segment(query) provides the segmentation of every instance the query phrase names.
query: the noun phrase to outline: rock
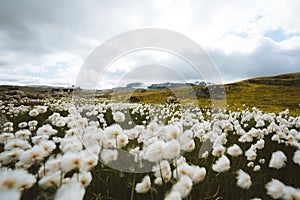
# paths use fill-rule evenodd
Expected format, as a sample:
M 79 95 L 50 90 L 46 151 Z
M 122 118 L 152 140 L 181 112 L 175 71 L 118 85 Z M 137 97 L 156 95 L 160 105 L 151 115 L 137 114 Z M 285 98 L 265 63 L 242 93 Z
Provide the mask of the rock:
M 137 103 L 141 101 L 138 97 L 132 96 L 129 98 L 129 102 L 132 103 Z

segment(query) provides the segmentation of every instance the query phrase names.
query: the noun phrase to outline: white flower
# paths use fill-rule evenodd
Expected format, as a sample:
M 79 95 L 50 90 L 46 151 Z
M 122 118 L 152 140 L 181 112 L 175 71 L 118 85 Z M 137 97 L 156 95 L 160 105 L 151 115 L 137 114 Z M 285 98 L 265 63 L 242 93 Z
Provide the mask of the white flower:
M 180 133 L 180 129 L 176 126 L 168 126 L 167 129 L 167 134 L 172 138 L 177 139 L 177 137 L 178 137 Z
M 154 174 L 155 177 L 159 178 L 163 178 L 164 183 L 165 182 L 169 182 L 172 176 L 172 173 L 170 165 L 168 161 L 166 160 L 162 160 L 164 161 L 160 161 L 160 163 L 154 166 L 152 170 L 152 171 L 156 172 Z M 161 180 L 162 182 L 162 179 Z
M 47 136 L 55 135 L 57 132 L 57 130 L 53 129 L 51 125 L 47 124 L 39 128 L 38 129 L 36 134 L 39 135 L 49 135 Z
M 249 189 L 252 184 L 250 175 L 245 172 L 244 171 L 240 169 L 240 170 L 237 171 L 237 185 L 242 188 L 245 189 Z
M 265 162 L 265 159 L 261 158 L 260 160 L 259 158 L 259 163 L 262 164 L 266 163 Z
M 255 172 L 260 170 L 261 168 L 259 165 L 255 165 L 253 169 L 254 172 L 255 170 Z
M 91 168 L 97 165 L 98 161 L 98 155 L 100 151 L 100 147 L 98 146 L 92 146 L 94 147 L 89 147 L 89 148 L 81 152 L 82 156 L 83 159 L 81 163 L 80 170 L 86 171 L 91 170 Z
M 151 181 L 149 176 L 148 175 L 144 177 L 141 182 L 136 184 L 135 191 L 138 193 L 146 193 L 150 190 L 151 186 Z
M 181 176 L 186 175 L 190 177 L 191 179 L 193 175 L 192 173 L 193 173 L 192 167 L 189 165 L 184 161 L 183 163 L 179 163 L 177 162 L 178 165 L 176 169 L 174 169 L 173 173 L 173 177 L 177 179 L 179 179 Z M 178 174 L 178 178 L 177 176 Z
M 212 155 L 216 157 L 218 157 L 222 155 L 226 150 L 226 148 L 222 145 L 217 143 L 213 148 Z
M 201 158 L 205 159 L 206 158 L 209 156 L 209 152 L 207 151 L 205 151 L 201 156 Z
M 226 171 L 230 169 L 230 160 L 224 155 L 223 155 L 215 162 L 217 163 L 213 164 L 212 169 L 215 171 L 221 173 L 219 172 L 223 172 Z
M 0 154 L 0 160 L 1 164 L 7 164 L 13 161 L 15 161 L 19 160 L 20 155 L 25 151 L 23 149 L 15 148 L 17 149 L 8 150 L 10 151 L 5 151 Z
M 28 122 L 28 126 L 32 127 L 36 127 L 38 123 L 38 121 L 34 120 Z
M 35 136 L 31 138 L 33 144 L 37 144 L 42 141 L 48 140 L 49 138 L 49 136 L 47 135 L 37 135 L 39 136 Z
M 60 119 L 56 121 L 55 125 L 58 127 L 64 127 L 66 123 L 66 121 L 62 118 L 58 118 Z
M 123 130 L 122 129 L 118 124 L 114 124 L 110 126 L 106 128 L 105 128 L 104 132 L 106 136 L 110 139 L 113 138 L 117 138 L 117 136 L 121 134 Z
M 152 162 L 157 162 L 161 160 L 162 160 L 164 151 L 165 143 L 163 141 L 157 140 L 159 141 L 156 141 L 147 147 L 144 155 L 144 159 L 148 160 Z
M 278 181 L 280 180 L 272 179 L 272 181 L 271 181 L 266 184 L 267 194 L 271 196 L 274 199 L 279 199 L 283 197 L 285 190 L 285 186 L 282 182 Z
M 181 149 L 184 151 L 189 152 L 193 151 L 195 147 L 195 143 L 193 139 L 190 139 L 186 138 L 185 140 L 181 140 L 180 145 L 181 145 Z
M 129 142 L 128 139 L 127 135 L 126 135 L 122 133 L 123 134 L 118 135 L 117 138 L 117 148 L 121 148 L 125 147 L 128 143 Z
M 262 139 L 260 139 L 260 141 L 259 139 L 255 145 L 257 148 L 258 149 L 263 149 L 265 144 L 265 141 Z
M 117 160 L 118 154 L 119 153 L 115 150 L 105 149 L 101 152 L 101 159 L 103 160 L 104 164 L 107 164 L 112 161 Z
M 290 186 L 287 186 L 286 185 L 284 194 L 283 199 L 286 200 L 299 200 L 300 198 L 300 190 L 298 187 L 297 189 Z
M 6 143 L 4 148 L 6 149 L 4 150 L 11 150 L 16 148 L 25 149 L 23 150 L 31 148 L 31 146 L 27 140 L 24 140 L 16 138 L 14 139 L 9 140 L 7 143 Z
M 27 125 L 27 123 L 26 122 L 22 122 L 18 124 L 18 127 L 22 129 L 26 127 Z
M 236 144 L 233 145 L 227 148 L 227 153 L 232 156 L 235 157 L 236 157 L 242 154 L 243 152 L 241 148 Z
M 20 198 L 21 196 L 21 192 L 16 189 L 12 189 L 6 190 L 6 189 L 4 190 L 0 189 L 0 199 L 2 200 L 3 198 L 3 200 L 7 199 L 12 200 L 18 200 L 22 198 Z
M 5 143 L 10 139 L 14 138 L 14 134 L 12 133 L 1 133 L 0 136 L 0 143 Z
M 78 175 L 78 181 L 83 185 L 81 186 L 87 187 L 90 183 L 92 179 L 92 177 L 91 172 L 83 171 L 81 171 Z M 74 174 L 72 178 L 74 181 L 75 183 L 77 180 L 77 174 Z
M 113 119 L 117 122 L 124 122 L 125 120 L 125 114 L 119 111 L 118 111 L 114 113 L 113 114 Z
M 15 134 L 16 137 L 22 139 L 28 139 L 31 134 L 31 132 L 29 130 L 25 129 L 20 129 L 22 130 L 18 130 Z
M 37 111 L 40 113 L 46 113 L 47 111 L 47 106 L 37 106 Z
M 76 136 L 72 136 L 64 138 L 60 141 L 60 145 L 59 148 L 64 152 L 74 151 L 78 151 L 82 150 L 82 143 L 80 139 Z
M 247 160 L 251 161 L 256 159 L 257 155 L 256 150 L 255 150 L 253 145 L 245 152 L 245 156 L 247 157 Z
M 176 184 L 173 185 L 172 190 L 172 191 L 176 191 L 180 193 L 181 197 L 184 198 L 188 196 L 191 191 L 193 183 L 192 182 L 191 178 L 188 176 L 184 176 L 186 175 L 182 176 L 181 176 L 179 180 Z
M 48 153 L 44 151 L 44 149 L 39 146 L 34 146 L 34 147 L 30 149 L 25 151 L 20 157 L 20 162 L 21 162 L 27 165 L 31 165 L 35 163 L 35 162 L 39 162 L 43 160 L 48 154 Z
M 171 191 L 165 198 L 164 200 L 181 200 L 182 199 L 181 196 L 180 192 L 176 191 Z
M 66 173 L 74 169 L 79 168 L 83 159 L 79 153 L 68 152 L 62 156 L 60 160 L 61 167 L 62 171 Z
M 38 183 L 40 186 L 41 187 L 45 189 L 51 187 L 55 186 L 58 187 L 60 183 L 60 178 L 61 174 L 60 171 L 56 171 L 58 172 L 51 173 L 50 175 L 45 176 L 41 179 L 40 179 Z
M 39 114 L 38 110 L 36 109 L 32 109 L 31 111 L 30 109 L 29 116 L 34 117 L 38 116 Z
M 293 158 L 294 163 L 300 165 L 300 150 L 296 150 L 298 151 L 295 151 Z
M 84 195 L 85 191 L 84 187 L 79 183 L 71 181 L 67 183 L 62 185 L 57 191 L 55 196 L 55 200 L 82 200 Z
M 200 168 L 199 166 L 192 166 L 192 179 L 193 183 L 198 183 L 204 180 L 204 179 L 206 175 L 206 169 L 203 167 Z
M 176 158 L 180 155 L 180 145 L 178 141 L 174 139 L 170 141 L 166 143 L 166 144 L 163 151 L 163 158 L 167 159 L 171 159 Z
M 103 142 L 103 146 L 105 149 L 116 148 L 116 139 L 114 138 L 108 139 L 110 138 L 104 138 Z
M 14 170 L 4 170 L 0 171 L 0 190 L 11 189 L 23 190 L 31 187 L 36 181 L 36 179 L 34 175 L 29 174 L 26 170 L 22 169 L 16 169 Z
M 271 158 L 269 165 L 270 168 L 274 168 L 279 169 L 285 166 L 285 162 L 287 161 L 287 157 L 285 155 L 282 151 L 275 151 L 277 152 L 273 152 Z
M 47 154 L 48 155 L 50 155 L 51 152 L 52 154 L 52 152 L 56 147 L 55 143 L 53 141 L 45 140 L 40 142 L 39 142 L 38 146 L 42 148 Z
M 247 166 L 248 167 L 254 167 L 254 161 L 253 163 L 252 161 L 248 163 Z

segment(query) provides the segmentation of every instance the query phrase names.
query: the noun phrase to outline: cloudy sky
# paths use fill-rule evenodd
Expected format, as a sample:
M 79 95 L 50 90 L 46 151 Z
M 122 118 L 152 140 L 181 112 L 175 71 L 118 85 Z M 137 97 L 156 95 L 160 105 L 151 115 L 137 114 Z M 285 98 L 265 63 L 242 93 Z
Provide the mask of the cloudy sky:
M 75 84 L 79 72 L 84 62 L 97 47 L 114 36 L 132 30 L 144 28 L 155 28 L 172 30 L 184 35 L 199 44 L 207 53 L 219 72 L 222 79 L 225 83 L 252 77 L 280 74 L 300 71 L 300 22 L 299 18 L 300 0 L 285 0 L 261 1 L 257 0 L 233 1 L 221 1 L 217 0 L 205 1 L 173 1 L 169 0 L 135 1 L 91 1 L 75 1 L 66 0 L 38 1 L 31 0 L 23 1 L 11 0 L 9 1 L 0 1 L 0 84 L 43 85 L 58 85 L 69 86 Z M 101 87 L 112 87 L 117 84 L 113 81 L 124 77 L 134 77 L 133 69 L 138 76 L 143 76 L 143 70 L 135 69 L 131 66 L 142 66 L 144 70 L 152 68 L 157 72 L 160 66 L 151 67 L 152 62 L 166 67 L 180 66 L 188 71 L 188 67 L 179 59 L 165 52 L 159 52 L 143 50 L 122 57 L 114 61 L 101 83 Z M 167 72 L 163 66 L 162 73 L 171 77 L 179 77 Z M 155 78 L 154 73 L 146 72 Z M 158 76 L 161 81 L 165 76 Z

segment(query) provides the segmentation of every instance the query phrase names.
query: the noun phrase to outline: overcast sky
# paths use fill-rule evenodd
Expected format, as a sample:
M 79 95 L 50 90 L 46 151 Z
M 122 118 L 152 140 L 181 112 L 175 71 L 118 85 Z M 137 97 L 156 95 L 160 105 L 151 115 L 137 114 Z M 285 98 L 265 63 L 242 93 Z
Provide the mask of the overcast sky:
M 85 60 L 95 48 L 114 36 L 127 31 L 144 28 L 156 28 L 172 30 L 186 36 L 200 45 L 207 53 L 218 69 L 221 77 L 225 83 L 252 77 L 280 74 L 300 71 L 300 0 L 285 0 L 261 1 L 257 0 L 233 1 L 221 1 L 217 0 L 203 1 L 192 1 L 184 0 L 173 1 L 167 0 L 137 1 L 86 1 L 66 0 L 40 1 L 30 0 L 22 1 L 10 0 L 8 1 L 0 1 L 0 84 L 45 85 L 60 85 L 69 86 L 75 84 L 78 73 Z M 168 55 L 164 53 L 143 51 L 134 53 L 123 57 L 113 63 L 109 73 L 104 78 L 101 87 L 112 87 L 116 84 L 112 80 L 127 77 L 133 77 L 132 66 L 142 62 L 138 60 L 144 59 L 141 65 L 150 67 L 154 59 L 158 64 L 163 58 L 164 62 L 162 65 L 171 67 L 177 65 L 187 69 L 188 67 L 172 55 Z M 139 74 L 143 74 L 141 70 L 134 70 Z M 169 80 L 173 80 L 172 72 Z M 168 70 L 162 70 L 166 75 Z M 153 69 L 159 69 L 156 65 Z M 165 76 L 160 76 L 160 80 Z M 149 63 L 144 61 L 148 59 Z

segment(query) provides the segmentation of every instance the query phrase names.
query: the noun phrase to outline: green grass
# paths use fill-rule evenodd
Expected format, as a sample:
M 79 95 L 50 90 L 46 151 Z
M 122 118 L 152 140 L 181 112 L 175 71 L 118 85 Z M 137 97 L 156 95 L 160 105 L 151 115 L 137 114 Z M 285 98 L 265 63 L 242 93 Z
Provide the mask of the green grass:
M 299 76 L 300 78 L 300 73 L 293 73 L 295 74 L 279 75 L 281 76 L 259 78 L 247 80 L 225 85 L 226 99 L 227 109 L 233 110 L 244 109 L 244 105 L 249 108 L 256 107 L 263 111 L 278 113 L 286 109 L 289 109 L 291 115 L 295 116 L 300 114 L 300 85 L 274 85 L 266 83 L 269 80 L 284 81 L 288 80 L 291 81 L 295 80 Z M 120 99 L 129 99 L 130 96 L 134 96 L 140 99 L 144 103 L 151 103 L 156 104 L 165 103 L 168 96 L 175 96 L 179 99 L 180 103 L 198 103 L 201 108 L 206 106 L 211 107 L 211 99 L 202 97 L 196 98 L 194 91 L 198 90 L 202 86 L 195 86 L 191 87 L 185 86 L 186 87 L 181 87 L 169 89 L 149 90 L 143 92 L 139 91 L 131 93 L 118 93 Z M 258 83 L 252 83 L 258 80 L 261 81 Z

